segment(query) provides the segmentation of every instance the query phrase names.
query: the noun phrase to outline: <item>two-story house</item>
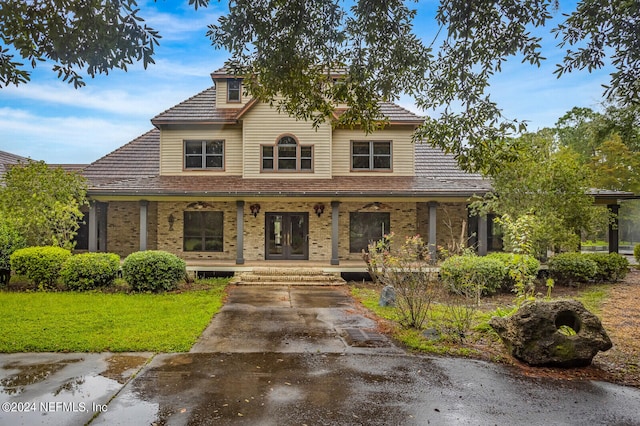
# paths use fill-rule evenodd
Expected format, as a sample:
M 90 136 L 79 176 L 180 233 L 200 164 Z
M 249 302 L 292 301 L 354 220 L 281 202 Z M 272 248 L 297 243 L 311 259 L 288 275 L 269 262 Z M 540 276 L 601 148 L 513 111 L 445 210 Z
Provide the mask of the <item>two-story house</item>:
M 454 232 L 457 237 L 468 216 L 466 204 L 470 196 L 485 193 L 491 186 L 479 176 L 463 173 L 457 167 L 453 158 L 425 145 L 414 145 L 411 140 L 414 129 L 423 121 L 420 117 L 392 103 L 380 104 L 389 126 L 372 134 L 325 123 L 316 128 L 245 96 L 241 82 L 223 68 L 212 73 L 214 86 L 159 114 L 150 121 L 156 128 L 91 164 L 82 173 L 89 179 L 92 204 L 88 217 L 88 250 L 112 251 L 123 256 L 141 249 L 158 249 L 175 253 L 189 262 L 214 265 L 243 264 L 248 261 L 283 260 L 305 260 L 332 265 L 361 258 L 361 252 L 370 241 L 392 231 L 401 236 L 420 234 L 433 245 L 440 244 Z M 486 226 L 480 225 L 481 234 L 486 236 Z M 479 241 L 486 249 L 487 237 Z
M 159 114 L 151 120 L 154 129 L 88 166 L 82 173 L 89 179 L 91 206 L 87 219 L 87 249 L 91 251 L 110 251 L 125 256 L 137 250 L 156 249 L 174 253 L 193 265 L 203 265 L 210 269 L 222 269 L 251 262 L 279 261 L 307 261 L 323 265 L 346 265 L 361 260 L 361 252 L 371 242 L 392 231 L 400 237 L 419 234 L 434 248 L 460 236 L 462 232 L 470 236 L 481 253 L 498 243 L 491 238 L 491 221 L 468 216 L 467 205 L 470 196 L 483 194 L 490 189 L 490 182 L 478 176 L 460 171 L 453 157 L 426 145 L 412 143 L 411 137 L 422 118 L 392 103 L 381 103 L 381 110 L 390 122 L 386 128 L 369 135 L 357 129 L 334 127 L 328 122 L 314 129 L 311 123 L 297 120 L 245 95 L 241 81 L 223 69 L 211 73 L 214 86 Z

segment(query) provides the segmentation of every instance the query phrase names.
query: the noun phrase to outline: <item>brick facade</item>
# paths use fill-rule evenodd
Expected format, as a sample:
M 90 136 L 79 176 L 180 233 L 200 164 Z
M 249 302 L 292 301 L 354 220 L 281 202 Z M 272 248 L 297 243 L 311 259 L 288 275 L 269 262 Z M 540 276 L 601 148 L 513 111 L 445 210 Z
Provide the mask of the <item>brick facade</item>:
M 140 202 L 131 202 L 113 201 L 108 203 L 107 216 L 107 251 L 116 253 L 123 257 L 139 250 L 140 244 Z M 147 249 L 154 250 L 158 248 L 157 242 L 158 240 L 158 202 L 149 202 L 147 209 Z
M 194 206 L 193 202 L 179 202 L 161 201 L 148 203 L 148 224 L 147 247 L 173 253 L 186 260 L 235 260 L 237 239 L 236 201 L 207 201 L 204 206 Z M 329 262 L 331 258 L 332 232 L 331 203 L 324 202 L 324 212 L 319 218 L 313 210 L 317 202 L 305 201 L 296 202 L 267 201 L 260 203 L 260 211 L 256 218 L 251 213 L 249 207 L 254 202 L 245 202 L 244 215 L 244 258 L 249 261 L 265 259 L 265 221 L 267 213 L 290 212 L 308 212 L 309 240 L 309 261 Z M 349 253 L 349 221 L 351 212 L 390 212 L 390 232 L 394 232 L 399 238 L 420 234 L 426 242 L 428 238 L 429 218 L 427 203 L 395 202 L 374 206 L 369 202 L 340 202 L 339 227 L 339 260 L 361 260 L 361 253 Z M 183 212 L 187 210 L 198 210 L 199 207 L 206 210 L 223 212 L 224 230 L 223 252 L 184 252 L 183 247 Z M 109 203 L 107 232 L 108 236 L 107 250 L 123 257 L 139 249 L 140 203 L 114 201 Z M 464 203 L 439 203 L 437 209 L 437 245 L 446 247 L 452 239 L 459 240 L 462 225 L 467 223 L 467 209 Z
M 207 206 L 202 209 L 214 211 L 222 211 L 224 224 L 223 252 L 184 252 L 183 247 L 184 241 L 183 237 L 184 217 L 183 211 L 188 210 L 192 210 L 196 211 L 200 209 L 193 207 L 189 208 L 190 202 L 158 202 L 157 227 L 158 243 L 157 245 L 158 249 L 173 253 L 186 260 L 216 260 L 235 259 L 236 247 L 236 207 L 235 202 L 207 202 Z M 169 219 L 170 215 L 173 219 L 172 225 Z

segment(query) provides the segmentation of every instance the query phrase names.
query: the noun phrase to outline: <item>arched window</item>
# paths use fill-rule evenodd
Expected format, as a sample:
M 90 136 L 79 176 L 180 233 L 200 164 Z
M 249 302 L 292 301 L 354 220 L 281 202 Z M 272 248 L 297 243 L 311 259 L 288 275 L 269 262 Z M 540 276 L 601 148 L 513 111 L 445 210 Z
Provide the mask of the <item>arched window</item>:
M 313 147 L 310 145 L 300 145 L 295 137 L 290 135 L 285 135 L 278 138 L 275 145 L 262 145 L 262 171 L 309 172 L 313 170 Z

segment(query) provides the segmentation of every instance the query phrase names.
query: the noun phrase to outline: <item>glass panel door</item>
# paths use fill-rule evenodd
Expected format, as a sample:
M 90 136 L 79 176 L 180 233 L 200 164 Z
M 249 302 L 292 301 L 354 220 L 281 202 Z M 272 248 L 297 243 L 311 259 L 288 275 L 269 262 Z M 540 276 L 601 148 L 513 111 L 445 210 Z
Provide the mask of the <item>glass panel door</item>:
M 266 259 L 277 260 L 308 260 L 308 213 L 266 213 Z
M 304 213 L 289 214 L 289 248 L 288 246 L 289 254 L 288 259 L 306 259 L 308 233 L 307 228 L 307 220 L 308 214 Z
M 280 258 L 284 255 L 283 220 L 283 215 L 279 214 L 268 214 L 266 216 L 266 237 L 267 241 L 266 246 L 266 258 Z

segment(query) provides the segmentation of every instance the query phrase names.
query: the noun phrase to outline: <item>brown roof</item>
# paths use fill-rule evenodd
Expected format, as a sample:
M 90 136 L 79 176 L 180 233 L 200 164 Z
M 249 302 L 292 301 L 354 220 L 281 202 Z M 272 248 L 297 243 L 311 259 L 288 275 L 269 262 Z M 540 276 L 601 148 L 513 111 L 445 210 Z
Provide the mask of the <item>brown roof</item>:
M 477 192 L 484 193 L 490 188 L 488 182 L 475 175 L 468 175 L 460 171 L 452 156 L 447 156 L 434 148 L 416 148 L 416 159 L 417 177 L 392 177 L 382 174 L 378 177 L 362 176 L 335 177 L 331 179 L 244 179 L 239 176 L 159 176 L 159 139 L 160 131 L 156 129 L 149 132 L 88 166 L 83 173 L 90 181 L 91 194 L 150 195 L 259 195 L 272 196 L 288 195 L 297 196 L 327 196 L 346 195 L 396 196 L 419 195 L 468 196 Z M 151 121 L 155 126 L 172 123 L 228 123 L 240 118 L 253 103 L 248 104 L 242 108 L 220 109 L 215 108 L 215 88 L 211 87 L 154 117 Z M 381 102 L 381 112 L 393 123 L 417 124 L 423 122 L 421 117 L 391 102 Z M 223 74 L 228 71 L 223 68 L 213 73 Z
M 416 174 L 427 178 L 459 180 L 475 180 L 482 179 L 481 174 L 467 173 L 460 169 L 454 155 L 445 153 L 439 148 L 433 147 L 426 143 L 417 143 L 415 147 L 415 166 Z
M 160 130 L 154 129 L 101 158 L 91 164 L 84 169 L 82 174 L 90 181 L 90 186 L 98 186 L 103 183 L 144 177 L 155 176 L 159 174 L 160 150 Z
M 0 176 L 4 174 L 8 166 L 20 163 L 29 161 L 29 158 L 24 157 L 9 153 L 4 151 L 0 151 Z
M 155 125 L 174 123 L 197 123 L 201 124 L 212 123 L 234 123 L 238 114 L 242 111 L 242 108 L 232 108 L 220 109 L 216 108 L 216 92 L 215 87 L 211 87 L 165 111 L 152 118 L 151 122 Z
M 250 102 L 241 108 L 216 108 L 216 91 L 215 87 L 211 87 L 196 95 L 157 115 L 150 120 L 156 127 L 165 124 L 185 124 L 189 123 L 206 124 L 228 124 L 237 122 L 246 111 L 253 106 L 254 102 Z M 423 118 L 402 107 L 390 102 L 380 102 L 381 113 L 392 123 L 403 124 L 422 124 Z M 345 110 L 337 110 L 337 114 L 343 113 Z
M 235 78 L 243 78 L 235 73 L 231 66 L 227 63 L 222 67 L 212 72 L 210 75 L 212 79 Z M 343 67 L 338 68 L 334 68 L 330 69 L 330 75 L 336 77 L 340 76 L 344 76 L 348 74 L 348 70 Z
M 489 190 L 488 180 L 445 180 L 417 177 L 401 177 L 383 176 L 377 177 L 339 176 L 329 179 L 247 179 L 240 176 L 155 176 L 144 178 L 134 178 L 126 180 L 119 180 L 93 187 L 91 191 L 94 195 L 154 195 L 215 197 L 220 196 L 309 197 L 334 197 L 338 196 L 367 197 L 395 197 L 418 196 L 468 197 L 477 194 L 483 194 Z
M 74 164 L 76 163 L 57 164 L 53 163 L 55 164 L 48 164 L 49 167 L 54 168 L 61 168 L 66 171 L 69 172 L 75 172 L 82 173 L 82 171 L 89 165 L 85 164 Z

